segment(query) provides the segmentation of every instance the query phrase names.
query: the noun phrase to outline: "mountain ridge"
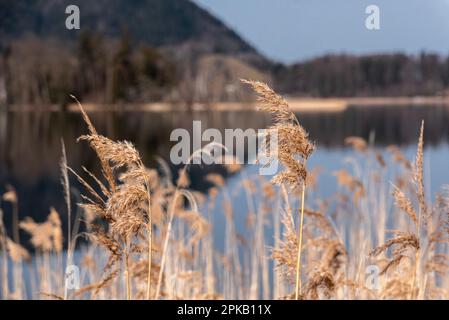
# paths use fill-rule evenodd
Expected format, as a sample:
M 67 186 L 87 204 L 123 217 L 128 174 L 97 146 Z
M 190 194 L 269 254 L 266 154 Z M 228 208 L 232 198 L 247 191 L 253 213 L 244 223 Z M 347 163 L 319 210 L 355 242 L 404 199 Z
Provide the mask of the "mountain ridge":
M 143 43 L 161 48 L 182 46 L 188 43 L 201 54 L 210 53 L 226 54 L 238 57 L 254 65 L 265 66 L 269 61 L 235 32 L 218 19 L 196 4 L 189 0 L 136 0 L 132 1 L 116 0 L 24 0 L 18 1 L 0 0 L 0 45 L 4 47 L 16 39 L 31 34 L 43 39 L 54 38 L 72 43 L 82 31 L 87 30 L 99 33 L 109 38 L 118 38 L 126 30 L 131 35 L 134 42 L 138 44 Z M 80 10 L 81 30 L 66 30 L 65 25 L 66 15 L 65 8 L 70 5 L 77 5 Z

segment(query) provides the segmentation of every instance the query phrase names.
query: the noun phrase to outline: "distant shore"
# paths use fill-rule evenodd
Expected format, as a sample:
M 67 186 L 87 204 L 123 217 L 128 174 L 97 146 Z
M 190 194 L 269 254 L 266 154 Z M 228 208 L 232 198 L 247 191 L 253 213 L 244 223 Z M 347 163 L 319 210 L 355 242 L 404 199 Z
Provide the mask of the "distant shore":
M 287 98 L 291 108 L 296 112 L 341 112 L 350 107 L 401 106 L 449 106 L 449 97 L 434 96 L 432 97 L 363 97 L 341 98 Z M 156 103 L 125 103 L 109 104 L 83 103 L 83 107 L 90 112 L 119 111 L 137 111 L 160 112 L 165 112 L 185 110 L 198 111 L 236 111 L 255 110 L 258 104 L 254 102 L 229 102 L 207 103 L 194 103 L 188 107 L 183 107 L 176 103 L 158 102 Z M 14 111 L 58 111 L 62 108 L 58 105 L 42 106 L 20 105 L 12 105 L 7 110 Z M 72 112 L 78 112 L 78 106 L 74 103 L 67 106 L 66 109 Z

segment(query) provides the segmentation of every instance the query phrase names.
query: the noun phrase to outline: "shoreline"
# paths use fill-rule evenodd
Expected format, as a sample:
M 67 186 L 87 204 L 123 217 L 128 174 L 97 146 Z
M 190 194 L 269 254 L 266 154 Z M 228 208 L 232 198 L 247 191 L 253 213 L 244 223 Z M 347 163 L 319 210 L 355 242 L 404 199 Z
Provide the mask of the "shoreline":
M 350 107 L 365 107 L 388 106 L 394 107 L 413 106 L 431 107 L 432 106 L 449 106 L 449 97 L 431 96 L 433 97 L 363 97 L 341 98 L 299 98 L 291 97 L 287 99 L 292 110 L 296 112 L 341 112 Z M 157 112 L 190 111 L 198 112 L 207 111 L 249 111 L 257 109 L 257 102 L 229 102 L 207 103 L 194 103 L 191 107 L 181 106 L 174 103 L 158 102 L 153 103 L 125 103 L 109 104 L 83 103 L 84 109 L 89 112 L 103 112 L 107 111 L 122 112 L 131 112 L 135 111 L 146 112 Z M 42 106 L 24 105 L 11 105 L 3 109 L 8 111 L 15 112 L 35 112 L 44 111 L 55 112 L 63 110 L 59 105 Z M 65 108 L 70 112 L 77 112 L 78 108 L 77 104 L 71 103 Z

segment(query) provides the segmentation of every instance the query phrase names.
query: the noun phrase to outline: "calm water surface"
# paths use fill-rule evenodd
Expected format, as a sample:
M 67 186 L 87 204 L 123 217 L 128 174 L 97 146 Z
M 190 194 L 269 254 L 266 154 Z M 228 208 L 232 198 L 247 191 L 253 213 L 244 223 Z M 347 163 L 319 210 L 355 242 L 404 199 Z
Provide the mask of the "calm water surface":
M 95 155 L 85 143 L 77 143 L 76 138 L 87 131 L 78 113 L 62 112 L 0 112 L 0 194 L 4 191 L 7 184 L 14 186 L 18 191 L 20 217 L 30 216 L 38 221 L 45 219 L 51 206 L 64 213 L 64 202 L 60 183 L 58 163 L 61 155 L 61 138 L 65 141 L 70 167 L 80 171 L 81 165 L 98 170 Z M 306 113 L 299 116 L 301 122 L 310 133 L 311 138 L 315 140 L 318 148 L 311 160 L 310 166 L 319 166 L 325 169 L 322 175 L 319 192 L 324 195 L 332 192 L 336 183 L 331 171 L 347 167 L 346 158 L 354 155 L 352 151 L 344 146 L 344 139 L 348 136 L 360 136 L 366 139 L 370 138 L 379 150 L 388 145 L 395 144 L 400 146 L 410 160 L 415 156 L 420 120 L 426 120 L 426 169 L 429 174 L 427 182 L 432 193 L 436 192 L 442 184 L 449 183 L 449 107 L 421 107 L 417 106 L 401 107 L 375 107 L 352 107 L 341 113 Z M 137 147 L 148 166 L 156 165 L 155 157 L 159 156 L 168 160 L 171 145 L 169 137 L 172 130 L 178 128 L 192 129 L 192 120 L 202 120 L 203 130 L 209 127 L 223 130 L 227 128 L 262 129 L 270 123 L 270 118 L 258 112 L 246 111 L 234 111 L 230 112 L 201 112 L 197 113 L 177 112 L 162 113 L 142 112 L 93 112 L 91 117 L 99 132 L 113 139 L 132 141 Z M 202 171 L 215 171 L 219 168 L 195 168 L 192 172 L 192 186 L 203 191 L 207 188 Z M 11 227 L 11 209 L 8 203 L 2 202 L 1 206 L 5 212 L 6 226 Z M 234 204 L 235 210 L 246 210 L 246 201 L 237 197 Z M 248 166 L 245 170 L 246 174 L 257 173 L 256 166 Z M 238 177 L 229 177 L 229 187 L 239 182 Z M 79 194 L 78 187 L 75 183 L 73 192 L 75 197 Z

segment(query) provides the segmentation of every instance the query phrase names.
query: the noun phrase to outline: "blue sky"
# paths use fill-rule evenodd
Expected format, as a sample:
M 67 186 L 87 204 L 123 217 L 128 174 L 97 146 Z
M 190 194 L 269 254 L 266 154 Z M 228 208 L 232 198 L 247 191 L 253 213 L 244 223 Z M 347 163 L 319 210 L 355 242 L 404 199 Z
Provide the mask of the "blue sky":
M 425 50 L 449 55 L 449 0 L 288 0 L 192 0 L 218 17 L 235 30 L 246 40 L 264 54 L 273 59 L 288 63 L 302 60 L 327 53 L 354 53 L 358 54 L 399 51 L 414 54 Z M 370 31 L 365 28 L 365 8 L 371 4 L 379 5 L 381 30 Z

